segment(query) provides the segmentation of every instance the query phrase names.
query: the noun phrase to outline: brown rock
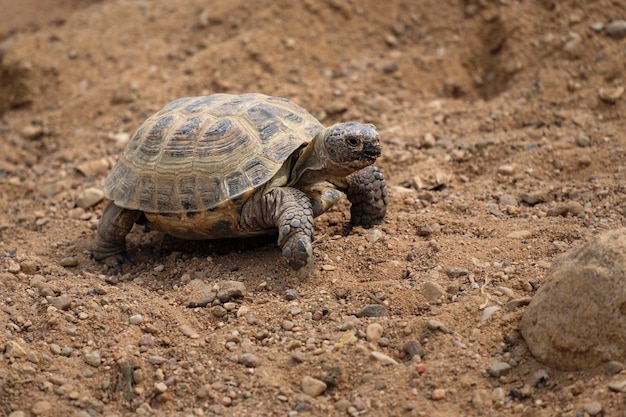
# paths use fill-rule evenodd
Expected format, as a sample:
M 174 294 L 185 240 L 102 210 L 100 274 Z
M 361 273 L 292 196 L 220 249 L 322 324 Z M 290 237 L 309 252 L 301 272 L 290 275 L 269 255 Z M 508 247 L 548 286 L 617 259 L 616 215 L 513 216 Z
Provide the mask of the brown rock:
M 546 282 L 538 291 L 527 308 L 521 320 L 521 331 L 531 352 L 541 361 L 556 368 L 574 370 L 594 367 L 611 360 L 626 361 L 626 328 L 622 325 L 626 307 L 626 227 L 602 234 L 583 246 L 557 258 L 547 274 Z

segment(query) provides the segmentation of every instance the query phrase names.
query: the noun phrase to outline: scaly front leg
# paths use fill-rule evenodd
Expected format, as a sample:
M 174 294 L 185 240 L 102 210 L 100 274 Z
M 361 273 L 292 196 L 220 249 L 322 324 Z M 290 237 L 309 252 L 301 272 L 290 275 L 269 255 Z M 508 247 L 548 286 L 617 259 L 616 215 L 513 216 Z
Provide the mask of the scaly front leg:
M 371 165 L 356 172 L 348 177 L 348 188 L 346 193 L 348 200 L 352 203 L 351 210 L 351 218 L 346 235 L 350 233 L 351 229 L 355 226 L 361 226 L 365 228 L 369 228 L 375 225 L 382 223 L 386 214 L 386 208 L 388 203 L 386 182 L 383 174 L 378 167 Z

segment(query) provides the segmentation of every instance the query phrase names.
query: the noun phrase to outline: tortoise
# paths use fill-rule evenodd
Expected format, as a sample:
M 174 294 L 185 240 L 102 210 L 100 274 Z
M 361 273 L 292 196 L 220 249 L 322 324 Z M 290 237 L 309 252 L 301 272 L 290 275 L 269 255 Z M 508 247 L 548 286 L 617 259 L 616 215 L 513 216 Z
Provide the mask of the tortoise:
M 382 222 L 386 214 L 387 190 L 383 173 L 373 164 L 381 154 L 379 135 L 373 125 L 354 122 L 338 123 L 326 128 L 308 112 L 288 99 L 251 93 L 240 95 L 220 94 L 176 99 L 147 119 L 129 141 L 121 157 L 103 182 L 104 193 L 109 202 L 100 220 L 92 248 L 93 258 L 119 270 L 122 263 L 132 264 L 126 253 L 125 238 L 136 222 L 182 239 L 212 239 L 260 235 L 278 231 L 278 243 L 290 267 L 305 275 L 313 271 L 312 242 L 314 230 L 314 218 L 326 211 L 345 195 L 352 204 L 347 233 L 356 225 L 369 228 Z

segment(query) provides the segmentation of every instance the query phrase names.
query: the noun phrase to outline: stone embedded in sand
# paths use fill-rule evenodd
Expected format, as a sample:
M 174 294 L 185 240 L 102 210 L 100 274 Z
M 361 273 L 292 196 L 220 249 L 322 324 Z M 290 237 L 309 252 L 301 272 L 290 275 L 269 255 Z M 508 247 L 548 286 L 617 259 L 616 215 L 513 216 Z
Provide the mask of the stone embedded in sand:
M 542 362 L 559 369 L 578 370 L 597 366 L 606 361 L 626 361 L 626 328 L 623 323 L 626 318 L 626 227 L 599 235 L 584 246 L 567 253 L 556 259 L 548 273 L 547 281 L 538 291 L 527 308 L 521 320 L 521 332 L 533 355 Z

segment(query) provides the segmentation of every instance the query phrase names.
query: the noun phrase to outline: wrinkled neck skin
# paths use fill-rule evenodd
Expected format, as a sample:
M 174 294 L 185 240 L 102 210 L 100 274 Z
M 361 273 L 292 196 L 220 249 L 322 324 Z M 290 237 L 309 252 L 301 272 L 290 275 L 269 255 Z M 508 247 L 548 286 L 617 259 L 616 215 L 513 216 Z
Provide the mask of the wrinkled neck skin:
M 330 160 L 328 153 L 325 147 L 325 136 L 326 130 L 324 129 L 303 149 L 297 157 L 297 160 L 291 171 L 291 179 L 288 185 L 298 188 L 302 187 L 305 188 L 310 185 L 325 181 L 333 184 L 342 190 L 347 187 L 345 177 L 356 171 L 352 168 L 338 164 Z

